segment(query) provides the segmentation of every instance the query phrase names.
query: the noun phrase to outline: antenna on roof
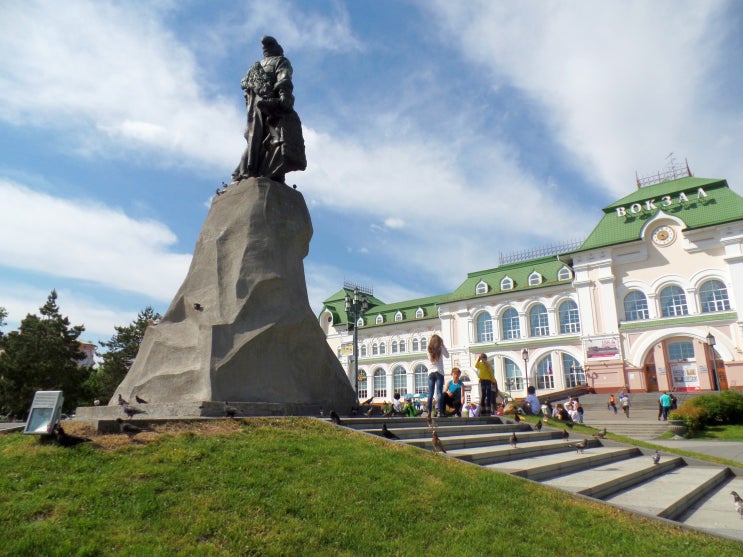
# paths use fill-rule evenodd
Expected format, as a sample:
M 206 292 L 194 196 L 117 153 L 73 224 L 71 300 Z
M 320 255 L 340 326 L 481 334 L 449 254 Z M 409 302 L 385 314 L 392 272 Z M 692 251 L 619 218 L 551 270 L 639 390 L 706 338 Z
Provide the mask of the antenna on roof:
M 684 163 L 677 163 L 674 156 L 674 152 L 670 152 L 665 158 L 668 162 L 666 168 L 662 171 L 658 171 L 640 178 L 636 171 L 636 182 L 639 188 L 650 185 L 657 184 L 677 179 L 688 176 L 689 177 L 693 176 L 688 164 L 687 158 Z
M 346 289 L 353 290 L 359 289 L 358 290 L 361 294 L 365 294 L 369 296 L 373 296 L 373 287 L 359 284 L 346 280 L 344 280 L 344 285 L 342 286 Z

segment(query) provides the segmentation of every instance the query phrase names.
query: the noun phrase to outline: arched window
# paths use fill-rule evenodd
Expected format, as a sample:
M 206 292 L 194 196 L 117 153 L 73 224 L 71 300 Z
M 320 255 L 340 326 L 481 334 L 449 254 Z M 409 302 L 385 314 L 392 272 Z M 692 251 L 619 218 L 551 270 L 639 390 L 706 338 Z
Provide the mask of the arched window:
M 560 326 L 560 330 L 561 334 L 578 333 L 581 331 L 579 315 L 577 304 L 572 300 L 565 300 L 559 307 L 558 311 Z
M 570 280 L 572 277 L 572 273 L 570 269 L 566 266 L 563 266 L 558 272 L 557 278 L 559 282 L 560 281 Z
M 718 280 L 709 280 L 702 285 L 699 290 L 700 304 L 703 313 L 717 312 L 730 310 L 730 305 L 727 290 L 724 284 Z
M 425 315 L 425 313 L 423 309 L 419 307 L 416 311 L 415 317 L 418 318 L 423 318 Z
M 420 347 L 421 351 L 426 351 L 427 349 L 427 338 L 423 337 L 422 337 L 420 341 Z
M 363 317 L 359 317 L 359 318 L 356 323 L 356 326 L 359 327 L 363 327 L 365 323 Z
M 360 357 L 366 357 L 367 355 L 367 349 L 366 345 L 362 345 L 360 348 Z
M 547 355 L 538 363 L 536 375 L 537 385 L 537 389 L 554 389 L 554 377 L 551 360 L 551 355 Z
M 513 281 L 510 277 L 506 276 L 500 281 L 500 289 L 503 290 L 508 290 L 513 289 L 514 285 Z
M 545 306 L 541 304 L 537 304 L 530 309 L 529 314 L 530 331 L 532 337 L 545 336 L 549 336 L 548 314 Z
M 493 325 L 491 315 L 487 312 L 481 312 L 477 317 L 476 323 L 477 335 L 477 342 L 493 342 Z
M 415 390 L 416 394 L 428 392 L 428 369 L 424 364 L 419 364 L 414 368 Z
M 407 394 L 407 377 L 405 368 L 402 366 L 397 366 L 393 371 L 393 384 L 394 392 L 400 394 L 404 399 L 404 395 Z
M 361 400 L 368 398 L 368 386 L 367 375 L 364 370 L 359 370 L 358 374 L 358 398 Z
M 485 281 L 480 281 L 476 286 L 475 295 L 479 295 L 487 293 L 488 289 L 487 283 L 483 282 Z
M 381 368 L 377 368 L 374 373 L 374 397 L 386 397 L 387 393 L 386 384 L 386 378 L 385 371 Z
M 393 340 L 391 343 L 391 353 L 395 354 L 396 353 L 398 352 L 398 345 L 397 341 Z
M 695 359 L 694 348 L 692 342 L 684 341 L 679 342 L 672 342 L 668 343 L 668 350 L 669 360 L 677 362 L 680 361 L 690 361 Z
M 534 286 L 538 285 L 542 283 L 542 275 L 535 271 L 530 274 L 528 278 L 528 282 L 529 286 Z
M 382 355 L 386 354 L 386 345 L 383 341 L 381 344 L 380 342 L 380 349 L 379 347 L 380 353 L 380 355 Z
M 396 313 L 394 318 L 395 322 L 398 322 L 403 320 L 403 316 L 402 312 L 398 310 Z
M 504 358 L 506 390 L 511 391 L 519 391 L 523 389 L 523 381 L 524 377 L 522 371 L 517 364 L 508 358 Z
M 586 384 L 585 372 L 578 361 L 567 353 L 563 353 L 562 358 L 566 389 L 579 386 Z
M 649 319 L 649 314 L 647 300 L 645 295 L 643 292 L 635 290 L 627 294 L 624 300 L 625 320 L 628 321 L 644 320 Z
M 378 355 L 379 353 L 379 348 L 377 343 L 373 343 L 372 346 L 372 356 Z
M 415 352 L 419 351 L 419 342 L 417 338 L 413 338 L 412 341 L 412 351 Z
M 520 338 L 520 325 L 518 313 L 514 308 L 509 308 L 502 314 L 502 321 L 503 339 L 516 339 Z
M 382 314 L 378 314 L 375 320 L 376 325 L 377 324 L 382 324 L 384 321 Z
M 400 340 L 399 345 L 399 351 L 402 353 L 406 352 L 406 341 L 404 340 Z
M 688 314 L 688 311 L 686 299 L 684 291 L 678 286 L 672 285 L 663 289 L 660 294 L 660 300 L 662 312 L 662 316 L 667 317 L 679 316 Z

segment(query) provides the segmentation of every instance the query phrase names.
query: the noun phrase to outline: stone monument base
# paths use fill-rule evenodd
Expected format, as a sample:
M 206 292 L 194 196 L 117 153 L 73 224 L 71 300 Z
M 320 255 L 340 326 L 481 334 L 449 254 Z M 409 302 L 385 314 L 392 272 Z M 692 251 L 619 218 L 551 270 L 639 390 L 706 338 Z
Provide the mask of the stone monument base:
M 225 403 L 216 401 L 188 402 L 176 403 L 137 404 L 132 406 L 145 412 L 135 415 L 135 419 L 141 420 L 154 419 L 180 419 L 210 417 L 225 417 Z M 229 405 L 237 409 L 236 417 L 281 416 L 320 416 L 321 412 L 329 413 L 330 409 L 324 409 L 318 404 L 251 402 L 236 402 L 230 401 Z M 74 420 L 85 421 L 114 420 L 118 418 L 128 419 L 122 407 L 118 406 L 95 406 L 77 407 Z

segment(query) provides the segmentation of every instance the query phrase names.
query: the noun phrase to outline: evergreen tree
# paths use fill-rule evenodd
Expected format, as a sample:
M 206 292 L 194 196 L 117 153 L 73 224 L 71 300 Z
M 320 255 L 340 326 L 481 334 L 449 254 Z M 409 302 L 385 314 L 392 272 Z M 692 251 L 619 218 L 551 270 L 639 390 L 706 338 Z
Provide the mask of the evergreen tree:
M 81 352 L 78 338 L 85 328 L 81 325 L 71 326 L 68 318 L 61 315 L 57 302 L 57 293 L 53 289 L 45 304 L 40 309 L 41 316 L 30 314 L 22 321 L 19 330 L 0 337 L 0 346 L 5 352 L 0 358 L 0 410 L 19 416 L 26 414 L 36 390 L 64 390 L 64 409 L 69 412 L 82 402 L 86 395 L 84 384 L 90 373 L 90 368 L 77 365 L 86 356 Z
M 102 361 L 90 385 L 94 392 L 96 397 L 105 400 L 110 399 L 117 387 L 123 380 L 135 359 L 146 330 L 148 326 L 159 321 L 161 315 L 155 312 L 151 306 L 147 306 L 129 326 L 115 326 L 115 333 L 108 342 L 101 341 L 100 345 L 107 350 L 101 354 Z

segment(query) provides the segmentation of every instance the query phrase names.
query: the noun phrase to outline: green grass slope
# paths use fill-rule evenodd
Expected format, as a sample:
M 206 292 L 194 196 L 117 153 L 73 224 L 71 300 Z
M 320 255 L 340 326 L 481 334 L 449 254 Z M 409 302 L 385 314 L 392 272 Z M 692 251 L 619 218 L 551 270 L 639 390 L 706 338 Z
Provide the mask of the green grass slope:
M 184 555 L 390 556 L 395 555 L 645 555 L 741 556 L 743 544 L 694 532 L 660 521 L 646 519 L 552 489 L 438 455 L 305 418 L 272 419 L 268 418 L 163 427 L 132 442 L 122 436 L 93 436 L 93 442 L 70 449 L 40 444 L 34 436 L 0 435 L 0 555 L 18 556 L 123 555 L 163 556 Z

